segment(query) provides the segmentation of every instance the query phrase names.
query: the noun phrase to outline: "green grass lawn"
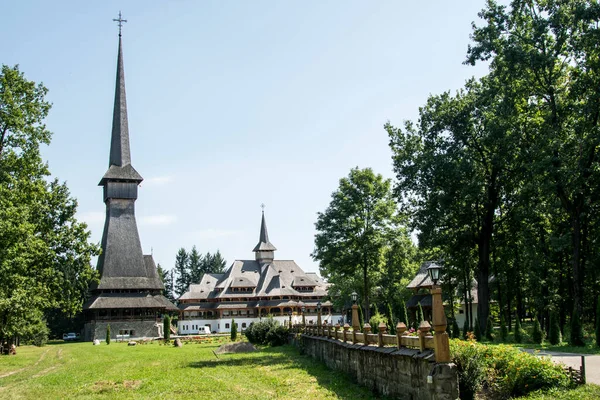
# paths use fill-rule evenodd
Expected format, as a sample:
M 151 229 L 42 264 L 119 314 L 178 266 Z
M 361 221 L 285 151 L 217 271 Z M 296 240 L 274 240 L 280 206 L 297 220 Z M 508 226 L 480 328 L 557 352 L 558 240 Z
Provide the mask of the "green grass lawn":
M 524 400 L 591 400 L 600 399 L 600 386 L 596 385 L 590 385 L 588 384 L 572 390 L 554 390 L 544 393 L 533 393 L 528 396 L 520 398 Z
M 367 389 L 352 383 L 349 377 L 331 370 L 307 356 L 300 355 L 295 347 L 289 346 L 265 349 L 252 353 L 214 355 L 212 351 L 218 349 L 218 344 L 185 344 L 181 349 L 156 343 L 129 347 L 121 342 L 94 346 L 90 343 L 66 343 L 49 345 L 41 348 L 29 346 L 20 347 L 16 356 L 0 356 L 0 398 L 5 399 L 117 398 L 138 399 L 156 398 L 167 399 L 293 399 L 371 399 L 378 398 Z
M 565 334 L 562 339 L 562 343 L 558 345 L 552 345 L 546 338 L 541 345 L 533 342 L 530 333 L 532 329 L 532 322 L 523 322 L 522 330 L 523 329 L 522 342 L 516 343 L 514 339 L 514 330 L 508 334 L 507 340 L 501 341 L 500 336 L 499 326 L 495 326 L 494 336 L 494 340 L 490 341 L 483 339 L 480 343 L 493 344 L 505 344 L 518 347 L 534 349 L 542 351 L 554 351 L 558 352 L 600 355 L 600 348 L 595 344 L 594 327 L 590 324 L 584 324 L 584 338 L 585 346 L 570 346 L 568 342 L 569 336 L 569 327 L 565 327 Z

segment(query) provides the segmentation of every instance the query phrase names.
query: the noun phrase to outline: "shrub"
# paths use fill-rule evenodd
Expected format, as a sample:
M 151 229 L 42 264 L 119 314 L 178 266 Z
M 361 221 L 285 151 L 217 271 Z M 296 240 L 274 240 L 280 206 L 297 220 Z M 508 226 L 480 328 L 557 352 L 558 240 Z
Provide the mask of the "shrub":
M 460 336 L 460 330 L 457 322 L 455 318 L 452 324 L 452 338 L 459 338 Z
M 234 319 L 232 319 L 231 324 L 232 328 L 231 329 L 230 337 L 231 341 L 235 341 L 237 338 L 237 326 Z
M 481 328 L 477 317 L 476 317 L 474 325 L 474 333 L 473 331 L 476 340 L 480 340 L 483 338 L 482 335 Z
M 407 327 L 409 326 L 409 322 L 407 309 L 405 304 L 406 303 L 402 302 L 402 305 L 400 317 L 400 321 L 404 323 Z
M 107 324 L 106 332 L 106 336 L 105 341 L 106 339 L 106 344 L 109 345 L 111 341 L 111 337 L 110 324 Z
M 544 337 L 544 335 L 537 317 L 534 318 L 532 333 L 531 334 L 531 335 L 533 342 L 537 344 L 542 344 Z
M 475 398 L 475 395 L 481 388 L 485 379 L 485 365 L 483 355 L 478 349 L 473 341 L 468 341 L 450 340 L 450 350 L 453 363 L 456 365 L 459 379 L 459 390 L 462 400 L 471 400 Z
M 558 365 L 554 364 L 551 360 L 534 356 L 507 345 L 488 346 L 470 341 L 463 341 L 451 340 L 451 353 L 453 361 L 457 366 L 459 378 L 459 388 L 461 392 L 461 398 L 472 400 L 474 395 L 485 383 L 493 398 L 504 398 L 520 396 L 536 390 L 547 390 L 553 388 L 567 388 L 571 383 L 568 374 Z
M 600 347 L 600 295 L 597 300 L 596 317 L 595 342 L 597 344 L 595 345 Z
M 503 313 L 501 313 L 500 318 L 500 337 L 502 341 L 506 341 L 506 340 L 508 336 L 508 328 L 507 328 Z
M 552 345 L 559 345 L 562 341 L 562 337 L 560 329 L 559 317 L 557 311 L 552 311 L 550 315 L 550 321 L 549 340 Z
M 569 345 L 574 346 L 586 346 L 583 338 L 583 330 L 579 314 L 576 306 L 575 305 L 571 321 L 571 329 Z
M 388 301 L 387 308 L 387 316 L 386 314 L 388 330 L 389 334 L 395 335 L 395 326 L 393 312 L 391 304 Z
M 377 310 L 376 313 L 373 315 L 369 321 L 370 326 L 371 325 L 372 329 L 372 333 L 378 333 L 379 329 L 378 328 L 379 324 L 382 322 L 387 325 L 387 318 L 383 315 L 381 315 Z
M 165 342 L 170 340 L 170 330 L 171 324 L 169 315 L 165 315 L 163 321 L 163 332 Z
M 280 346 L 286 344 L 288 339 L 288 330 L 285 326 L 277 325 L 268 331 L 266 335 L 266 340 L 268 345 L 273 346 Z
M 249 327 L 245 330 L 245 334 L 248 340 L 249 341 L 254 344 L 276 346 L 282 345 L 287 342 L 288 334 L 288 329 L 280 325 L 270 317 L 264 321 L 256 322 L 249 325 Z
M 34 319 L 34 321 L 31 321 L 27 329 L 22 330 L 23 334 L 22 339 L 24 343 L 31 344 L 40 347 L 44 346 L 47 343 L 49 334 L 50 332 L 46 322 L 43 318 L 38 319 Z
M 493 328 L 493 324 L 492 320 L 491 315 L 489 315 L 487 321 L 486 326 L 486 330 L 485 335 L 487 339 L 491 341 L 494 339 Z
M 514 337 L 514 341 L 517 343 L 522 343 L 523 338 L 522 337 L 522 330 L 519 316 L 517 313 L 515 324 Z
M 415 330 L 418 330 L 421 322 L 424 320 L 424 316 L 422 307 L 420 303 L 419 301 L 416 316 L 415 324 L 414 326 Z
M 463 340 L 467 340 L 467 338 L 469 330 L 469 324 L 467 319 L 465 319 L 465 321 L 463 325 L 463 337 L 462 335 Z

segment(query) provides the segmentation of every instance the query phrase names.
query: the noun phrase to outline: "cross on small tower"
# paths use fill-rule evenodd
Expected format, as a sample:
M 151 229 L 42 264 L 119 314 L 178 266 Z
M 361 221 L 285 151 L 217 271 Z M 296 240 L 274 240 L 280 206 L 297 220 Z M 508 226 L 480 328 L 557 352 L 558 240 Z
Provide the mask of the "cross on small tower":
M 265 207 L 266 207 L 264 203 L 263 202 L 260 206 L 263 212 L 264 212 Z
M 119 18 L 117 19 L 113 19 L 113 21 L 118 22 L 119 30 L 119 36 L 121 36 L 121 32 L 122 28 L 124 22 L 127 22 L 127 20 L 122 19 L 122 15 L 120 10 L 119 13 Z

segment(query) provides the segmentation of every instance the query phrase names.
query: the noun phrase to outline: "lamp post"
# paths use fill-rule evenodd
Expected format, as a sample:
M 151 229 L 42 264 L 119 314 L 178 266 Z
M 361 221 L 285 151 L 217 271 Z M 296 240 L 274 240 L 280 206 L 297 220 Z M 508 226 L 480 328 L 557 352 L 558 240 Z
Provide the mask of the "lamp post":
M 358 313 L 358 304 L 357 306 L 358 295 L 356 292 L 352 292 L 351 296 L 352 300 L 352 325 L 353 331 L 358 332 L 360 329 Z
M 435 356 L 436 362 L 450 362 L 449 339 L 446 330 L 447 326 L 447 322 L 444 310 L 442 296 L 442 291 L 441 287 L 437 285 L 440 277 L 440 271 L 442 267 L 440 265 L 433 263 L 428 268 L 428 273 L 433 283 L 431 290 L 432 300 L 433 328 L 435 333 L 434 337 L 435 349 Z
M 291 309 L 288 313 L 289 319 L 289 327 L 291 330 L 292 326 L 292 312 Z
M 317 334 L 320 335 L 321 328 L 322 324 L 321 317 L 321 311 L 322 305 L 320 301 L 319 300 L 316 306 L 317 308 Z
M 306 310 L 306 306 L 304 305 L 303 304 L 301 308 L 302 314 L 302 324 L 304 328 L 306 325 L 305 314 Z

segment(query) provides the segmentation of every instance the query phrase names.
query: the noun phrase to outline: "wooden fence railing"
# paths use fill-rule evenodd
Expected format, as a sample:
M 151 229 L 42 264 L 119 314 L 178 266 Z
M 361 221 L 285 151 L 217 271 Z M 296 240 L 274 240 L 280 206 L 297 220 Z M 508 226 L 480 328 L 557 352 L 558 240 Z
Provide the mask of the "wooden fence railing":
M 370 333 L 372 327 L 368 324 L 365 324 L 362 331 L 358 331 L 352 330 L 348 324 L 341 326 L 338 324 L 334 326 L 330 325 L 321 326 L 309 325 L 305 326 L 300 324 L 292 326 L 292 332 L 297 333 L 301 333 L 312 336 L 325 337 L 341 341 L 355 344 L 370 345 L 381 347 L 414 348 L 422 351 L 426 349 L 435 349 L 434 337 L 430 334 L 431 326 L 426 320 L 420 324 L 417 336 L 406 335 L 407 329 L 404 323 L 399 323 L 396 327 L 396 335 L 391 335 L 387 334 L 387 328 L 385 324 L 380 324 L 378 328 L 379 332 L 375 334 Z

